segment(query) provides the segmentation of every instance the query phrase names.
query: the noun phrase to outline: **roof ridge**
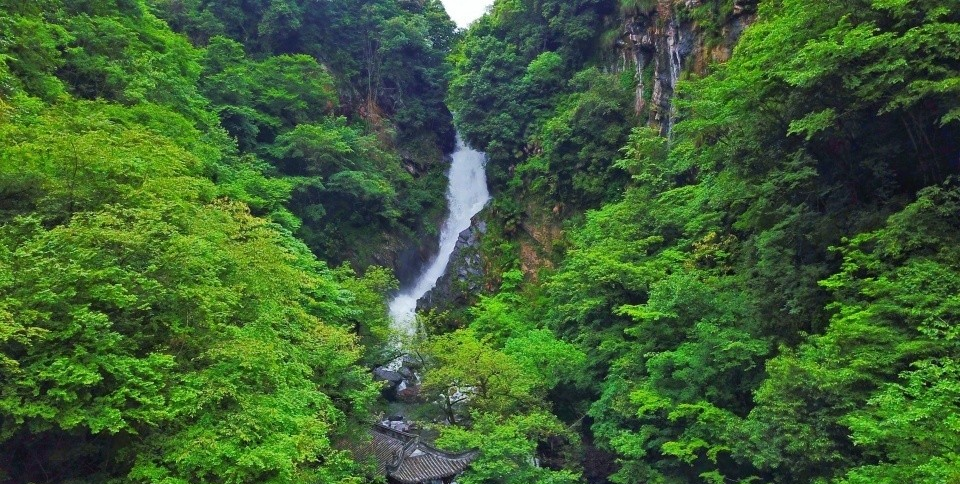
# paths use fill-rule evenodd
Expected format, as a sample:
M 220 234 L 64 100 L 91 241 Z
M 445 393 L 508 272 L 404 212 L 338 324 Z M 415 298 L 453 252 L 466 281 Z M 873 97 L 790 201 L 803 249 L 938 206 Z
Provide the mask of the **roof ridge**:
M 430 452 L 439 456 L 454 459 L 460 459 L 479 455 L 480 450 L 476 448 L 461 452 L 456 453 L 442 450 L 424 442 L 421 442 L 421 447 Z
M 462 472 L 481 454 L 478 448 L 459 453 L 447 452 L 424 442 L 419 435 L 398 430 L 382 423 L 372 425 L 374 441 L 373 453 L 379 460 L 381 472 L 385 472 L 392 479 L 403 484 L 416 484 L 430 479 L 452 477 Z
M 451 452 L 440 449 L 423 441 L 419 435 L 398 430 L 379 422 L 374 424 L 374 429 L 388 435 L 393 434 L 402 438 L 405 442 L 403 449 L 402 455 L 408 454 L 407 450 L 410 446 L 418 444 L 422 447 L 434 454 L 444 457 L 453 458 L 457 459 L 466 457 L 472 454 L 479 454 L 479 449 L 475 448 L 460 452 Z
M 387 435 L 391 436 L 398 437 L 403 440 L 408 441 L 410 440 L 419 439 L 419 436 L 415 434 L 401 431 L 388 426 L 381 423 L 375 423 L 373 427 L 374 430 Z

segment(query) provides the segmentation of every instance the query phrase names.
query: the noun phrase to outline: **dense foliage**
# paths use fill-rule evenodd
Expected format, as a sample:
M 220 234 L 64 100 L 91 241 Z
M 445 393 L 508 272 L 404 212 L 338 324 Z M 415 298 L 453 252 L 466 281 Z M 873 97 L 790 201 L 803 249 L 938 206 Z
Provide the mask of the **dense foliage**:
M 386 0 L 363 8 L 376 8 L 380 15 L 361 17 L 375 23 L 353 33 L 348 26 L 331 27 L 309 22 L 314 30 L 302 32 L 303 39 L 273 49 L 267 40 L 242 37 L 234 21 L 246 26 L 277 20 L 276 15 L 221 3 L 208 8 L 186 2 L 10 2 L 4 9 L 2 43 L 11 78 L 3 84 L 49 101 L 66 94 L 85 99 L 103 99 L 129 106 L 147 103 L 173 110 L 213 138 L 222 155 L 269 180 L 262 185 L 221 165 L 211 177 L 242 185 L 254 198 L 247 200 L 256 215 L 267 216 L 300 235 L 317 255 L 332 261 L 352 261 L 365 266 L 377 259 L 377 249 L 411 240 L 416 233 L 428 231 L 443 208 L 442 152 L 452 150 L 453 138 L 449 112 L 442 106 L 446 76 L 445 57 L 454 27 L 436 1 L 417 6 Z M 303 2 L 302 13 L 342 23 L 357 17 L 361 2 Z M 368 68 L 397 74 L 367 79 L 367 71 L 337 70 L 337 59 L 352 58 L 357 47 L 343 38 L 374 48 Z M 153 11 L 174 18 L 174 25 L 190 32 L 195 22 L 213 23 L 203 31 L 222 34 L 202 37 L 197 47 L 173 32 Z M 253 27 L 259 32 L 285 32 L 264 25 Z M 356 237 L 377 242 L 358 246 L 352 242 Z M 329 7 L 346 11 L 313 11 Z M 360 96 L 368 87 L 374 91 Z
M 632 84 L 605 72 L 602 53 L 589 58 L 589 37 L 552 30 L 573 26 L 553 2 L 497 1 L 492 13 L 469 30 L 458 53 L 451 98 L 465 137 L 491 154 L 500 194 L 489 215 L 494 227 L 484 245 L 496 268 L 528 268 L 523 236 L 537 231 L 536 206 L 562 214 L 600 206 L 569 222 L 555 271 L 546 269 L 483 300 L 468 320 L 471 330 L 491 338 L 519 327 L 549 330 L 584 353 L 587 376 L 547 395 L 547 407 L 580 432 L 586 451 L 550 464 L 555 468 L 584 466 L 584 475 L 600 483 L 781 483 L 954 482 L 960 480 L 956 327 L 960 256 L 957 252 L 960 140 L 960 8 L 952 2 L 866 0 L 850 2 L 764 1 L 729 62 L 712 67 L 709 75 L 680 82 L 676 124 L 667 140 L 658 130 L 636 125 L 629 136 Z M 705 2 L 690 14 L 703 30 L 719 29 L 736 2 Z M 600 35 L 605 6 L 573 1 L 587 33 Z M 653 9 L 671 2 L 620 2 L 620 16 Z M 529 436 L 542 445 L 530 454 L 547 455 L 544 438 Z M 497 432 L 479 418 L 475 427 Z M 490 319 L 488 311 L 513 317 Z
M 371 111 L 382 110 L 394 119 L 403 141 L 420 136 L 440 136 L 448 149 L 452 149 L 453 137 L 450 115 L 444 104 L 447 66 L 444 60 L 454 40 L 454 27 L 439 0 L 410 1 L 396 0 L 380 0 L 372 2 L 339 2 L 300 0 L 244 1 L 150 0 L 161 7 L 160 13 L 176 30 L 186 32 L 195 42 L 205 45 L 222 36 L 239 42 L 257 58 L 268 55 L 307 54 L 335 72 L 343 99 L 354 105 L 366 104 Z
M 632 78 L 604 72 L 587 64 L 587 56 L 600 34 L 604 16 L 612 12 L 612 2 L 600 0 L 530 1 L 496 2 L 492 12 L 475 23 L 454 54 L 455 72 L 450 88 L 451 103 L 463 136 L 490 157 L 490 178 L 501 184 L 508 181 L 527 195 L 565 203 L 574 207 L 593 206 L 619 192 L 626 180 L 625 174 L 613 168 L 617 152 L 635 121 L 630 99 L 633 89 Z
M 472 484 L 491 483 L 518 484 L 533 482 L 569 483 L 579 482 L 578 471 L 565 464 L 576 447 L 575 435 L 551 410 L 549 394 L 579 379 L 584 369 L 585 354 L 575 346 L 557 339 L 550 331 L 536 328 L 531 313 L 516 307 L 520 300 L 508 291 L 512 287 L 508 281 L 500 295 L 483 299 L 471 312 L 474 320 L 470 327 L 430 338 L 420 352 L 428 362 L 422 389 L 427 396 L 439 395 L 438 405 L 447 421 L 456 425 L 441 427 L 440 445 L 457 449 L 480 449 L 480 457 L 458 481 Z M 518 282 L 521 275 L 515 272 L 506 275 L 506 280 Z M 535 456 L 546 464 L 539 466 Z
M 488 153 L 496 193 L 481 243 L 491 291 L 469 308 L 422 318 L 428 336 L 411 348 L 424 377 L 419 392 L 436 418 L 439 447 L 482 452 L 460 483 L 700 483 L 933 484 L 960 482 L 960 177 L 960 5 L 934 0 L 800 1 L 497 0 L 489 13 L 459 36 L 437 0 L 316 1 L 268 0 L 0 0 L 0 481 L 20 483 L 361 483 L 378 479 L 351 454 L 381 390 L 368 376 L 390 334 L 383 300 L 397 285 L 387 269 L 368 266 L 429 231 L 442 206 L 441 158 L 452 146 L 451 105 L 466 140 Z M 701 53 L 717 46 L 745 11 L 751 21 L 728 62 L 682 73 L 668 124 L 648 127 L 638 99 L 652 74 L 609 53 L 633 16 L 682 24 L 702 33 Z
M 338 72 L 335 59 L 353 58 L 347 47 L 304 40 L 268 49 L 276 39 L 236 38 L 236 9 L 193 11 L 190 2 L 0 0 L 0 481 L 15 483 L 67 482 L 222 483 L 367 482 L 374 477 L 347 449 L 368 423 L 378 390 L 366 368 L 388 336 L 384 296 L 396 286 L 388 270 L 368 267 L 360 278 L 349 267 L 333 268 L 315 257 L 366 262 L 388 242 L 424 229 L 443 194 L 439 162 L 450 141 L 449 113 L 440 107 L 444 90 L 443 57 L 454 28 L 436 2 L 402 7 L 400 2 L 334 2 L 338 8 L 381 8 L 376 19 L 378 56 L 409 66 L 396 76 L 380 78 L 379 94 L 364 104 L 377 118 L 352 103 L 351 89 L 359 90 L 358 72 Z M 223 27 L 195 45 L 155 14 Z M 374 41 L 359 35 L 346 37 L 361 43 Z

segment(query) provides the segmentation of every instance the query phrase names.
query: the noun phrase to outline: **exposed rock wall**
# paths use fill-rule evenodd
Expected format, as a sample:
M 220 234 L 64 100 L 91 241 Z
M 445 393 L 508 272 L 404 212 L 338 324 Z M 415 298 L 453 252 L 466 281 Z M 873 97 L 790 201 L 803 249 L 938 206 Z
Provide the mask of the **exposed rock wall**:
M 662 135 L 669 136 L 674 122 L 673 99 L 678 81 L 686 71 L 701 75 L 706 74 L 711 63 L 729 60 L 735 45 L 745 29 L 755 18 L 757 0 L 736 0 L 732 2 L 721 0 L 659 0 L 649 10 L 632 12 L 623 19 L 623 30 L 616 44 L 621 62 L 619 69 L 635 69 L 638 84 L 635 107 L 637 113 L 647 115 L 650 125 L 659 127 Z M 700 12 L 709 12 L 717 24 L 708 29 L 696 21 L 694 13 L 698 8 Z
M 458 240 L 446 271 L 438 281 L 436 287 L 426 294 L 418 303 L 418 310 L 431 309 L 442 310 L 455 307 L 464 307 L 470 304 L 482 292 L 485 273 L 480 250 L 480 239 L 486 232 L 486 224 L 478 216 L 473 219 L 470 227 L 459 234 Z
M 420 272 L 437 254 L 437 235 L 428 231 L 427 226 L 439 227 L 443 222 L 447 207 L 445 198 L 441 206 L 435 208 L 432 213 L 425 214 L 420 227 L 415 234 L 389 234 L 383 242 L 372 255 L 369 261 L 362 261 L 361 266 L 376 265 L 392 269 L 402 287 L 409 285 L 419 276 Z M 429 165 L 408 156 L 403 156 L 402 161 L 404 168 L 412 175 L 417 178 L 428 175 L 429 170 L 436 169 L 434 165 L 448 167 L 452 162 L 451 155 L 443 155 L 442 158 L 431 159 L 433 165 Z

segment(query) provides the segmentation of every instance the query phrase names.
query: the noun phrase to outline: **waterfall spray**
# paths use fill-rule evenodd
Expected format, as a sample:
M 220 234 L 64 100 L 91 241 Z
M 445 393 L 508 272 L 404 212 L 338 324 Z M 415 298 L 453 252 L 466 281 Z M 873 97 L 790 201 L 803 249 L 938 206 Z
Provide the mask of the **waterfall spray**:
M 406 335 L 412 335 L 416 332 L 415 321 L 417 301 L 434 288 L 445 272 L 455 248 L 460 233 L 470 227 L 472 217 L 479 213 L 490 199 L 485 172 L 485 155 L 466 146 L 458 137 L 456 149 L 452 156 L 453 161 L 450 168 L 447 196 L 449 207 L 449 214 L 441 229 L 439 253 L 411 285 L 400 292 L 389 304 L 391 317 L 395 329 Z

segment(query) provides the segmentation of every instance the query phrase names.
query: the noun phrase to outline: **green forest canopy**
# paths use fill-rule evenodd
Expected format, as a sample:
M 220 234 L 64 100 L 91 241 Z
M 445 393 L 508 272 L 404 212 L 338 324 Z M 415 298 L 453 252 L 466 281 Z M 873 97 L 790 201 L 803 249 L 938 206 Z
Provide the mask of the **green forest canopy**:
M 270 30 L 282 7 L 351 29 L 361 4 L 294 2 L 256 10 L 252 2 L 220 3 L 211 10 L 197 2 L 0 1 L 0 480 L 7 482 L 367 482 L 371 470 L 355 461 L 344 443 L 368 424 L 377 392 L 366 368 L 387 337 L 384 296 L 395 284 L 385 271 L 367 267 L 362 278 L 346 267 L 334 268 L 320 260 L 366 262 L 390 238 L 407 237 L 431 223 L 424 214 L 442 209 L 442 173 L 435 168 L 452 141 L 449 113 L 443 108 L 446 50 L 454 29 L 437 2 L 411 5 L 393 1 L 366 2 L 365 35 L 330 39 L 334 27 L 304 26 L 299 43 L 282 43 L 289 29 Z M 402 62 L 410 68 L 391 76 L 387 62 Z M 192 21 L 202 22 L 210 37 L 195 37 Z M 404 158 L 425 176 L 417 180 L 402 166 Z M 253 39 L 241 34 L 251 25 L 263 35 Z M 352 241 L 366 236 L 371 244 L 359 247 Z
M 469 308 L 424 319 L 433 334 L 413 348 L 424 364 L 423 393 L 445 396 L 434 407 L 456 425 L 440 426 L 438 445 L 455 450 L 481 448 L 481 457 L 457 482 L 470 483 L 945 483 L 960 482 L 960 368 L 957 323 L 960 319 L 960 5 L 930 0 L 762 1 L 729 62 L 711 66 L 702 77 L 686 71 L 674 101 L 677 121 L 665 139 L 636 110 L 637 71 L 611 67 L 611 43 L 630 16 L 667 12 L 680 22 L 695 22 L 712 43 L 743 1 L 503 0 L 464 33 L 457 33 L 438 1 L 150 1 L 0 0 L 0 480 L 14 482 L 263 483 L 368 482 L 376 477 L 346 450 L 372 418 L 379 390 L 368 375 L 389 335 L 384 299 L 396 284 L 387 271 L 367 266 L 383 248 L 428 232 L 443 204 L 442 154 L 452 148 L 451 106 L 465 140 L 488 153 L 494 199 L 481 247 L 491 291 Z M 526 234 L 552 224 L 563 236 L 544 250 L 550 261 L 534 274 L 523 251 Z M 470 399 L 451 397 L 451 386 L 469 391 Z
M 615 12 L 632 15 L 655 11 L 656 2 L 503 1 L 469 30 L 455 51 L 450 100 L 465 138 L 491 156 L 491 173 L 500 190 L 489 215 L 494 237 L 484 247 L 506 285 L 497 295 L 484 298 L 465 320 L 481 336 L 544 328 L 583 351 L 586 376 L 561 385 L 544 398 L 553 412 L 579 431 L 584 450 L 556 450 L 553 436 L 527 433 L 555 468 L 581 472 L 595 482 L 636 483 L 931 483 L 960 482 L 960 381 L 957 376 L 958 207 L 960 156 L 960 7 L 952 2 L 904 1 L 807 2 L 790 0 L 764 1 L 728 63 L 712 66 L 705 78 L 686 73 L 676 100 L 678 121 L 668 140 L 633 119 L 634 72 L 607 68 L 602 43 L 624 25 Z M 567 216 L 562 244 L 546 248 L 555 264 L 518 285 L 519 269 L 531 270 L 527 235 L 552 224 L 530 206 Z M 677 1 L 673 16 L 722 26 L 734 3 L 715 0 L 688 11 Z M 477 428 L 496 434 L 530 411 L 510 410 L 493 424 L 486 414 L 477 414 Z M 504 455 L 497 440 L 487 440 L 485 458 Z M 508 352 L 509 342 L 494 336 L 491 347 Z M 504 474 L 484 482 L 515 482 Z

